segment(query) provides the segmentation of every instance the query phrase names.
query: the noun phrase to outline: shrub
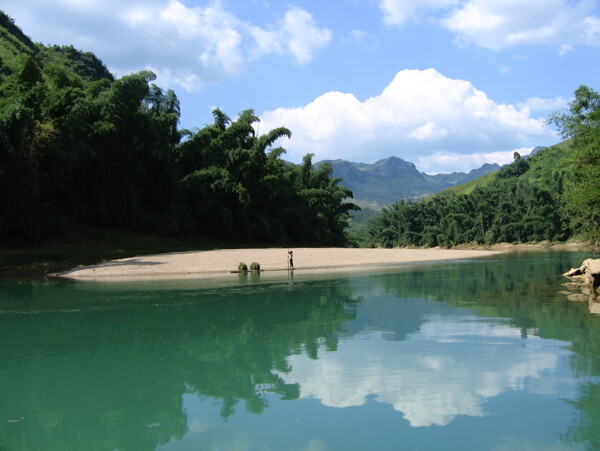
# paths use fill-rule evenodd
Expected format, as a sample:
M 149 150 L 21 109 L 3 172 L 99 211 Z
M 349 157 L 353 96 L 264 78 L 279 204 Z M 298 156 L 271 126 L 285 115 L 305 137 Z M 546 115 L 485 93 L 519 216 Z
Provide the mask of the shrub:
M 250 266 L 250 270 L 253 271 L 260 271 L 260 264 L 257 262 L 252 262 Z
M 248 271 L 248 268 L 246 264 L 242 262 L 240 262 L 238 266 L 238 271 Z

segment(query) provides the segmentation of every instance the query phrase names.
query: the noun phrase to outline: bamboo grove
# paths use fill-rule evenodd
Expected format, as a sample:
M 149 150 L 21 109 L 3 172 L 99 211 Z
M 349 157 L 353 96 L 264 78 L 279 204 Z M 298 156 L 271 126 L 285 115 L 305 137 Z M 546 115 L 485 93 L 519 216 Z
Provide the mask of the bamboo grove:
M 561 212 L 561 202 L 557 192 L 522 178 L 514 176 L 500 179 L 488 186 L 477 188 L 469 195 L 458 195 L 450 193 L 435 196 L 429 200 L 416 203 L 401 201 L 385 209 L 384 213 L 371 221 L 369 238 L 372 244 L 388 247 L 401 246 L 437 246 L 448 247 L 468 243 L 474 243 L 487 245 L 502 242 L 561 241 L 569 237 L 571 232 Z M 562 182 L 562 176 L 558 174 L 554 182 L 557 188 Z
M 310 243 L 344 244 L 346 220 L 354 205 L 342 201 L 353 194 L 334 179 L 329 165 L 315 170 L 308 154 L 299 166 L 281 160 L 284 149 L 272 147 L 278 138 L 292 135 L 289 130 L 280 127 L 258 137 L 253 126 L 259 119 L 252 110 L 243 111 L 235 121 L 219 110 L 213 110 L 214 123 L 193 131 L 178 129 L 180 107 L 175 92 L 153 85 L 155 75 L 149 71 L 141 71 L 116 80 L 93 54 L 80 52 L 70 47 L 48 47 L 31 43 L 6 15 L 2 15 L 3 39 L 14 47 L 0 56 L 0 210 L 0 241 L 31 242 L 56 234 L 74 223 L 182 236 L 198 235 L 228 240 L 261 242 L 288 241 Z

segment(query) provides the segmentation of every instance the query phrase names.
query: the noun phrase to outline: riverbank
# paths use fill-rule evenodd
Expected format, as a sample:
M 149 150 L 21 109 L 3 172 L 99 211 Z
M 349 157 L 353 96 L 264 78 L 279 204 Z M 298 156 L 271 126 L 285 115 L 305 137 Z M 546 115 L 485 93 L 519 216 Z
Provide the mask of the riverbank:
M 187 277 L 191 275 L 224 274 L 237 270 L 238 264 L 242 262 L 249 266 L 253 262 L 259 263 L 262 271 L 280 271 L 288 269 L 288 248 L 228 249 L 184 252 L 141 256 L 110 261 L 102 264 L 60 272 L 57 276 L 75 279 L 125 278 L 140 278 L 166 276 L 172 277 L 177 276 Z M 501 253 L 502 251 L 487 250 L 429 249 L 376 249 L 354 248 L 291 248 L 294 255 L 294 266 L 296 270 L 340 268 L 346 267 L 377 266 L 433 262 L 484 257 Z
M 224 243 L 201 238 L 187 239 L 177 239 L 133 232 L 91 227 L 79 227 L 67 231 L 60 236 L 34 245 L 12 245 L 0 243 L 0 278 L 42 277 L 67 271 L 76 268 L 104 263 L 118 259 L 169 253 L 218 249 L 236 250 L 254 246 L 247 243 Z M 521 244 L 499 243 L 490 247 L 466 245 L 456 247 L 451 250 L 471 250 L 486 251 L 495 250 L 504 252 L 553 249 L 581 250 L 581 243 L 553 243 Z M 258 261 L 264 269 L 281 269 L 281 265 L 287 265 L 287 261 L 279 256 L 274 257 L 273 266 L 266 260 L 253 254 L 227 262 L 227 268 L 223 267 L 219 271 L 237 269 L 238 262 L 243 261 L 248 265 L 254 261 Z M 303 262 L 312 267 L 323 266 L 326 257 L 315 263 Z M 271 245 L 283 248 L 287 243 L 278 243 Z M 360 262 L 351 264 L 377 264 L 369 260 L 365 263 Z M 426 254 L 432 249 L 416 249 Z M 334 261 L 329 267 L 340 264 Z M 382 264 L 392 264 L 399 263 L 394 261 Z M 297 258 L 306 257 L 302 255 L 298 254 Z

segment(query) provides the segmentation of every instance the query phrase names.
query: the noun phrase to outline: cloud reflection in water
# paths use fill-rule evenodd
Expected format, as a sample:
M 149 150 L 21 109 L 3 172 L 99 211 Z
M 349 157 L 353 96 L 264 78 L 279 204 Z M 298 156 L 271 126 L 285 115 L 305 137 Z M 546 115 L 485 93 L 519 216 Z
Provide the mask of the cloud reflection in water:
M 429 317 L 419 330 L 403 341 L 388 341 L 383 332 L 367 332 L 341 342 L 336 352 L 321 352 L 318 360 L 311 360 L 305 354 L 290 356 L 288 361 L 293 370 L 288 374 L 279 374 L 288 383 L 300 383 L 301 398 L 317 398 L 326 406 L 341 408 L 364 405 L 370 395 L 380 402 L 392 405 L 414 427 L 449 424 L 457 415 L 484 416 L 486 400 L 511 390 L 524 390 L 529 378 L 537 379 L 546 371 L 557 369 L 559 356 L 555 348 L 542 349 L 544 340 L 534 336 L 523 338 L 520 330 L 504 324 L 470 316 L 466 317 Z

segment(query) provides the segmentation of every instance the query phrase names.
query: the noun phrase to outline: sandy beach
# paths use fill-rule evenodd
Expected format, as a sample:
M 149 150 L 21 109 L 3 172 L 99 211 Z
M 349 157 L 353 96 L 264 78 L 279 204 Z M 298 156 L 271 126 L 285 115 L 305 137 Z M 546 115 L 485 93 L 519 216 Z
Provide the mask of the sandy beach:
M 249 265 L 253 262 L 259 262 L 262 271 L 278 271 L 287 270 L 287 248 L 268 248 L 266 249 L 231 249 L 184 252 L 142 256 L 115 260 L 93 266 L 78 268 L 61 273 L 57 276 L 75 279 L 128 278 L 141 278 L 165 276 L 171 278 L 179 276 L 228 274 L 236 270 L 240 261 Z M 383 266 L 399 264 L 434 262 L 461 259 L 470 259 L 498 254 L 501 251 L 479 250 L 430 249 L 382 249 L 328 248 L 292 248 L 294 255 L 294 266 L 296 271 L 365 266 Z

